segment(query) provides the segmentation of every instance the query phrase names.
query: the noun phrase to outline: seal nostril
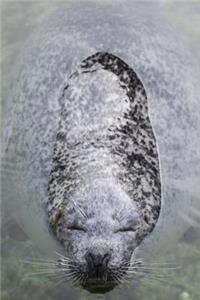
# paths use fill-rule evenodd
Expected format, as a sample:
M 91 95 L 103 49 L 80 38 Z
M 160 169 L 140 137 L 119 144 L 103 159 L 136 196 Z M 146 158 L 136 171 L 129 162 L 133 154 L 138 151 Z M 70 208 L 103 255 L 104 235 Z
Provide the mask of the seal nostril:
M 104 271 L 108 264 L 108 262 L 111 256 L 109 253 L 107 253 L 104 255 L 98 254 L 94 254 L 90 252 L 88 252 L 85 257 L 86 260 L 88 265 L 89 272 L 93 274 L 96 274 L 97 277 Z
M 94 267 L 94 261 L 93 254 L 89 252 L 88 252 L 85 257 L 86 260 L 88 265 L 89 270 L 92 270 Z
M 107 267 L 109 261 L 111 257 L 110 253 L 106 253 L 103 258 L 102 263 L 102 264 L 104 268 Z

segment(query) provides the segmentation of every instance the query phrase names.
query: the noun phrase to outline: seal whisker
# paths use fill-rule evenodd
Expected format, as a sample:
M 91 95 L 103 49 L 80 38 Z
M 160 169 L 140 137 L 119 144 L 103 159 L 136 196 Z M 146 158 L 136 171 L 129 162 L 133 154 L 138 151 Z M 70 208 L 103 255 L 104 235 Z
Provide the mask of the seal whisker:
M 166 280 L 163 278 L 161 278 L 157 276 L 153 276 L 149 275 L 151 276 L 147 275 L 149 276 L 145 276 L 141 279 L 147 281 L 151 280 L 149 281 L 153 281 L 157 282 L 155 281 L 162 283 L 166 285 L 167 284 L 169 286 L 176 286 L 170 281 Z
M 82 274 L 81 272 L 77 278 L 78 283 L 82 284 L 84 276 L 83 272 Z
M 22 261 L 22 263 L 27 264 L 39 266 L 43 267 L 42 266 L 46 267 L 44 266 L 51 266 L 49 267 L 56 266 L 59 264 L 55 262 L 56 263 L 51 262 L 53 263 L 43 262 L 38 262 L 26 261 Z
M 66 277 L 62 278 L 61 280 L 54 284 L 54 288 L 55 287 L 65 282 L 65 281 L 69 281 L 70 280 Z
M 60 273 L 67 274 L 66 272 L 68 272 L 72 270 L 69 268 L 62 268 L 56 267 L 58 268 L 42 268 L 35 272 L 27 274 L 29 275 L 33 276 L 31 275 L 47 274 L 53 274 L 57 275 L 55 274 Z M 68 275 L 69 274 L 71 273 L 68 273 Z
M 151 275 L 160 276 L 164 278 L 168 278 L 172 276 L 172 273 L 161 273 L 160 271 L 156 270 L 133 270 L 135 271 L 131 270 L 126 272 L 128 273 L 126 274 L 139 275 Z
M 79 269 L 76 265 L 72 264 L 66 264 L 62 265 L 59 266 L 62 266 L 64 268 L 68 268 L 70 270 L 79 270 Z
M 179 267 L 180 265 L 176 263 L 158 263 L 154 262 L 156 263 L 145 263 L 137 265 L 135 265 L 137 267 L 147 267 L 145 266 L 150 267 L 170 267 L 168 268 L 173 267 L 171 268 L 175 267 Z M 129 266 L 132 267 L 133 267 L 135 266 L 133 265 Z
M 148 273 L 144 271 L 136 271 L 133 273 L 128 274 L 131 275 L 129 276 L 133 275 L 138 277 L 138 275 L 141 280 L 152 280 L 156 281 L 156 280 L 163 283 L 171 284 L 172 285 L 170 280 L 170 282 L 166 279 L 170 279 L 171 278 L 171 274 L 164 274 L 148 272 Z
M 117 281 L 119 283 L 123 282 L 122 281 L 122 280 L 117 272 L 113 273 L 112 272 L 111 277 L 115 280 L 113 281 Z
M 88 219 L 88 216 L 87 215 L 81 208 L 73 199 L 72 202 L 74 204 L 75 208 L 77 208 L 80 213 L 84 218 Z
M 55 267 L 53 268 L 39 268 L 35 270 L 37 273 L 53 272 L 61 272 L 66 271 L 66 270 L 62 268 L 62 269 L 58 267 L 57 268 Z
M 81 281 L 83 274 L 79 274 L 77 273 L 75 280 L 74 278 L 74 283 L 81 282 Z
M 56 260 L 49 259 L 37 258 L 28 258 L 24 261 L 33 262 L 48 262 L 46 263 L 50 262 L 48 263 L 54 263 L 58 261 Z M 22 262 L 25 260 L 21 260 Z
M 66 266 L 74 268 L 78 267 L 72 262 L 74 261 L 70 261 L 58 260 L 58 263 L 56 263 L 60 266 Z
M 70 279 L 72 280 L 73 284 L 76 284 L 79 279 L 79 276 L 82 274 L 80 274 L 76 271 L 75 273 L 74 271 L 72 275 L 72 272 L 69 276 Z
M 83 277 L 82 282 L 83 286 L 86 282 L 88 277 L 88 274 L 83 273 Z
M 40 272 L 45 272 L 45 271 L 49 272 L 47 271 L 52 272 L 50 271 L 54 272 L 53 271 L 57 272 L 66 271 L 70 269 L 65 269 L 61 268 L 63 269 L 57 268 L 52 268 L 48 267 L 50 268 L 37 268 L 37 270 L 35 271 Z
M 136 265 L 135 261 L 132 261 L 129 267 L 129 269 L 134 268 L 139 268 L 143 267 L 152 268 L 167 268 L 171 269 L 176 268 L 180 268 L 180 265 L 176 263 L 172 262 L 145 262 L 139 261 L 138 265 L 137 263 Z
M 88 273 L 85 273 L 84 271 L 83 276 L 82 284 L 85 285 L 88 278 Z
M 74 264 L 73 260 L 68 257 L 64 256 L 61 254 L 57 252 L 56 253 L 60 258 L 58 261 L 61 263 L 65 263 L 69 265 L 71 264 L 71 266 L 74 266 Z
M 54 276 L 55 279 L 55 277 L 59 279 L 61 278 L 61 280 L 64 279 L 63 281 L 66 281 L 73 280 L 74 276 L 72 273 L 65 273 L 61 274 L 58 274 Z
M 146 273 L 148 272 L 143 271 L 139 272 L 141 271 L 135 271 L 133 272 L 126 272 L 130 275 L 137 275 L 152 276 L 158 276 L 160 278 L 164 278 L 162 279 L 169 278 L 172 276 L 169 274 L 163 274 L 151 272 Z
M 35 269 L 34 267 L 33 271 L 40 272 L 55 272 L 53 271 L 57 272 L 61 272 L 63 270 L 58 268 L 54 267 L 56 268 L 49 267 L 45 268 L 47 267 L 42 267 L 41 269 L 40 267 Z
M 112 274 L 112 278 L 114 282 L 120 283 L 120 282 L 117 277 L 116 275 Z
M 139 260 L 133 260 L 126 262 L 126 265 L 130 266 L 135 265 L 140 265 L 144 263 L 145 262 L 141 259 L 137 259 Z
M 34 266 L 35 266 L 41 270 L 45 269 L 46 268 L 50 269 L 54 267 L 56 269 L 60 268 L 61 270 L 61 266 L 65 268 L 62 268 L 66 270 L 68 268 L 69 270 L 72 266 L 73 268 L 75 267 L 74 264 L 67 262 L 66 263 L 62 261 L 63 262 L 59 261 L 51 262 L 52 263 L 44 262 L 29 261 L 25 260 L 27 261 L 22 261 L 22 263 L 27 264 Z
M 116 220 L 117 218 L 119 222 L 122 222 L 125 217 L 126 216 L 122 216 L 121 214 L 124 210 L 124 207 L 122 207 L 119 211 L 116 216 Z
M 149 265 L 147 266 L 151 265 L 166 266 L 177 266 L 177 263 L 169 262 L 159 263 L 161 262 L 154 262 L 150 263 L 146 262 L 141 263 L 142 267 L 143 266 Z
M 132 271 L 134 270 L 127 270 L 126 273 L 129 274 L 127 273 L 136 274 L 138 272 L 136 270 Z
M 55 252 L 56 254 L 57 255 L 63 259 L 68 261 L 72 261 L 71 260 L 70 258 L 65 256 L 58 252 Z
M 139 269 L 150 270 L 176 270 L 181 268 L 180 266 L 174 267 L 152 267 L 148 266 L 150 267 L 146 266 L 148 267 L 142 266 L 138 266 L 140 267 L 130 267 L 129 270 L 135 270 Z
M 54 271 L 50 271 L 40 272 L 29 273 L 25 276 L 28 277 L 32 277 L 42 275 L 53 276 L 58 275 L 59 272 L 61 275 L 61 271 L 57 271 L 57 273 L 54 269 Z
M 55 280 L 59 279 L 63 277 L 63 274 L 55 274 L 51 273 L 53 274 L 41 274 L 43 275 L 38 274 L 34 275 L 36 274 L 32 275 L 27 274 L 21 279 L 25 281 L 30 279 L 39 277 L 39 279 L 41 275 L 42 276 L 46 278 L 44 279 Z
M 67 266 L 73 268 L 77 267 L 76 266 L 73 262 L 62 262 L 64 263 L 59 262 L 58 264 L 61 266 Z

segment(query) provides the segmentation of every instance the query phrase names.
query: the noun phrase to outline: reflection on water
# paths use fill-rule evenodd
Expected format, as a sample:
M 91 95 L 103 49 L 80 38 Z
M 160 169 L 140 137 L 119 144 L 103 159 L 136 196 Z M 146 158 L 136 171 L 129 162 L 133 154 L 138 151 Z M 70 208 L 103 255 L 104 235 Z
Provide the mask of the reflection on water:
M 199 299 L 200 291 L 199 283 L 200 281 L 200 237 L 199 233 L 200 217 L 194 208 L 194 219 L 186 220 L 191 226 L 187 233 L 183 236 L 177 245 L 175 245 L 173 250 L 163 256 L 147 262 L 144 269 L 140 268 L 141 275 L 141 279 L 127 281 L 108 293 L 97 296 L 89 293 L 75 285 L 67 284 L 56 274 L 48 268 L 39 269 L 37 263 L 28 264 L 24 262 L 32 260 L 39 262 L 40 258 L 44 262 L 47 258 L 40 252 L 38 247 L 32 243 L 23 231 L 18 225 L 16 220 L 5 212 L 3 202 L 2 209 L 2 218 L 3 222 L 2 239 L 2 285 L 1 300 L 36 299 L 44 300 L 63 299 L 95 299 L 99 298 L 110 299 L 130 299 L 141 300 L 145 299 L 152 300 L 157 299 L 162 300 L 169 299 L 176 300 L 180 299 L 185 300 Z M 31 31 L 40 26 L 43 19 L 51 12 L 56 9 L 58 4 L 52 3 L 40 2 L 32 3 L 8 2 L 3 5 L 3 61 L 3 104 L 6 98 L 7 82 L 9 78 L 9 71 L 24 42 L 29 35 Z M 192 41 L 192 48 L 194 48 L 194 35 Z M 182 15 L 184 9 L 183 5 L 180 10 Z M 169 12 L 171 6 L 166 6 Z M 197 225 L 195 230 L 192 225 Z M 191 23 L 191 31 L 194 31 Z M 193 10 L 190 6 L 190 13 Z M 48 269 L 48 274 L 42 274 L 47 272 Z M 196 190 L 194 194 L 198 194 Z

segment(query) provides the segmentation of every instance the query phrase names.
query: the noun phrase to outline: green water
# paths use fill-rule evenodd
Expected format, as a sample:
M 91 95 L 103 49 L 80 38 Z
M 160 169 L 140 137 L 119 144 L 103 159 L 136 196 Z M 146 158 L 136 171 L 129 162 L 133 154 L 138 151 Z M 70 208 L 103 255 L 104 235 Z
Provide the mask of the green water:
M 200 234 L 192 228 L 184 235 L 177 245 L 167 254 L 163 257 L 158 257 L 156 261 L 158 263 L 172 262 L 181 268 L 174 270 L 169 270 L 161 269 L 160 272 L 148 277 L 140 282 L 134 282 L 120 286 L 107 294 L 98 296 L 89 293 L 78 287 L 72 287 L 71 285 L 61 284 L 56 286 L 57 280 L 40 275 L 29 275 L 32 273 L 37 272 L 37 268 L 23 264 L 21 260 L 33 257 L 43 257 L 37 246 L 32 243 L 13 218 L 4 212 L 4 201 L 2 204 L 2 222 L 3 226 L 1 239 L 2 243 L 1 255 L 2 259 L 2 275 L 1 300 L 25 300 L 29 299 L 48 300 L 60 299 L 58 300 L 93 299 L 101 298 L 103 299 L 168 300 L 200 300 Z M 2 4 L 2 53 L 1 58 L 2 62 L 2 103 L 6 103 L 6 96 L 8 88 L 9 76 L 12 66 L 30 33 L 38 28 L 45 18 L 59 6 L 59 3 L 54 1 L 38 1 L 34 2 L 26 1 L 4 1 Z M 162 9 L 171 22 L 181 33 L 186 42 L 192 51 L 200 68 L 200 2 L 198 1 L 188 3 L 178 2 L 162 1 Z M 65 1 L 64 5 L 70 5 L 69 1 Z

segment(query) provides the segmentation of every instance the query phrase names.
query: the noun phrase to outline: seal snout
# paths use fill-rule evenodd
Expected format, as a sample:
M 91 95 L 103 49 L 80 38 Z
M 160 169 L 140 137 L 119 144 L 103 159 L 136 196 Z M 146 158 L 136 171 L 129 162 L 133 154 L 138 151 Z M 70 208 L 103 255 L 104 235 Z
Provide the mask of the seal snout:
M 91 251 L 87 253 L 85 257 L 87 263 L 89 276 L 90 277 L 98 279 L 103 279 L 103 276 L 106 272 L 106 268 L 107 270 L 108 263 L 111 257 L 111 254 L 107 252 L 107 253 L 102 254 L 98 253 L 94 253 Z

